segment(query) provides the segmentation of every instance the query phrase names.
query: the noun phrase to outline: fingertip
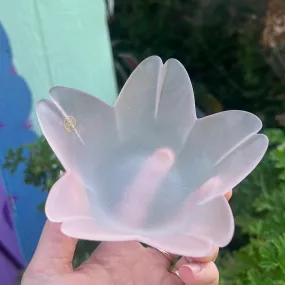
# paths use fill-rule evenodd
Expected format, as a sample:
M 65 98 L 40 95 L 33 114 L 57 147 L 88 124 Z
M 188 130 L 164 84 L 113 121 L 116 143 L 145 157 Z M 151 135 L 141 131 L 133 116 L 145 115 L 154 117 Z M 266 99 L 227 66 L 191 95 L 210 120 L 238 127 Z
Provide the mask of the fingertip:
M 214 262 L 203 263 L 191 262 L 191 263 L 181 266 L 178 271 L 180 279 L 186 284 L 189 285 L 206 285 L 204 284 L 211 285 L 218 285 L 219 279 L 219 273 L 217 268 Z
M 225 194 L 225 198 L 229 201 L 231 199 L 232 195 L 232 190 L 230 191 Z
M 201 271 L 201 268 L 200 264 L 196 263 L 191 263 L 181 266 L 178 272 L 179 273 L 179 277 L 186 283 L 190 282 L 196 279 L 195 276 L 195 275 Z
M 60 235 L 62 234 L 61 229 L 61 223 L 51 222 L 51 221 L 47 219 L 43 230 L 42 235 L 44 234 L 49 235 L 51 234 L 56 235 Z

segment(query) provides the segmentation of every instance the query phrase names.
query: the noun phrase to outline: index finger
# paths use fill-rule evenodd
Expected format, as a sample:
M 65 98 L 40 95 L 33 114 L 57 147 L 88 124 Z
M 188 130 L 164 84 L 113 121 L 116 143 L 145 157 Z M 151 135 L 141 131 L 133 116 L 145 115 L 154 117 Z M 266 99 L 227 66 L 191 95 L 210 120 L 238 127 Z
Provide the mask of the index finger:
M 127 222 L 133 226 L 137 227 L 142 225 L 148 213 L 148 208 L 157 193 L 159 189 L 160 184 L 169 172 L 175 161 L 175 155 L 170 149 L 166 148 L 159 148 L 146 160 L 139 171 L 125 191 L 125 196 L 121 204 L 121 208 L 119 214 L 123 219 L 129 221 Z

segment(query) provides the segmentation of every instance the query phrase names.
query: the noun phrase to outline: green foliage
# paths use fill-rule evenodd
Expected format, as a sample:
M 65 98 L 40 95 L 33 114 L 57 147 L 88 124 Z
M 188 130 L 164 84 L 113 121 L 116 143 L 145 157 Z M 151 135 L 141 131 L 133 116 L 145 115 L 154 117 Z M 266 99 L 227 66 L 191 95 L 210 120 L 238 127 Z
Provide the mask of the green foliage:
M 46 140 L 42 137 L 33 144 L 27 144 L 15 150 L 11 149 L 8 151 L 4 165 L 4 169 L 5 168 L 9 169 L 13 174 L 15 172 L 20 162 L 26 164 L 25 175 L 25 183 L 34 185 L 44 191 L 51 188 L 51 187 L 57 179 L 59 175 L 59 171 L 63 169 L 58 160 L 52 151 L 48 144 Z M 23 157 L 23 152 L 27 153 L 27 156 Z
M 261 41 L 267 5 L 267 0 L 219 0 L 211 1 L 203 0 L 199 1 L 167 0 L 116 0 L 115 20 L 110 24 L 111 37 L 119 37 L 128 43 L 131 49 L 135 51 L 141 59 L 154 54 L 161 56 L 164 60 L 173 57 L 181 61 L 189 73 L 195 90 L 197 103 L 202 110 L 212 108 L 213 102 L 207 103 L 204 98 L 206 94 L 218 99 L 222 104 L 224 109 L 242 109 L 257 113 L 264 118 L 267 126 L 275 126 L 275 115 L 284 111 L 284 101 L 276 100 L 285 90 L 284 80 L 280 80 L 268 62 L 268 50 L 263 46 Z M 196 91 L 201 89 L 203 92 Z
M 233 198 L 235 201 L 235 212 L 239 214 L 236 218 L 236 222 L 243 234 L 248 235 L 250 241 L 239 249 L 232 252 L 227 252 L 220 261 L 221 267 L 222 284 L 228 285 L 251 284 L 255 284 L 276 285 L 285 283 L 285 233 L 284 229 L 285 221 L 285 214 L 284 210 L 285 194 L 285 135 L 283 131 L 278 129 L 268 130 L 267 133 L 271 140 L 271 146 L 264 160 L 249 178 L 236 189 L 236 194 Z M 258 193 L 256 187 L 260 189 Z

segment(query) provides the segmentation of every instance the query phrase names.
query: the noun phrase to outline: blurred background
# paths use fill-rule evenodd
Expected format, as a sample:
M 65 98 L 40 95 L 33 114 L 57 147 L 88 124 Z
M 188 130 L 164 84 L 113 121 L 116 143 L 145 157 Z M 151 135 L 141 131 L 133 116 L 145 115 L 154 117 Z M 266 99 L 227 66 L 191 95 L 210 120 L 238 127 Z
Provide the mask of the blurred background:
M 4 276 L 2 285 L 13 285 L 34 252 L 44 221 L 43 206 L 49 189 L 58 178 L 59 171 L 62 167 L 41 135 L 34 115 L 34 103 L 41 98 L 48 98 L 47 90 L 54 85 L 62 85 L 80 89 L 98 96 L 108 103 L 113 103 L 126 80 L 137 65 L 148 56 L 159 55 L 164 61 L 172 57 L 181 61 L 189 73 L 195 92 L 197 111 L 199 117 L 230 109 L 240 109 L 252 112 L 262 119 L 264 126 L 263 132 L 269 136 L 270 147 L 261 164 L 235 189 L 231 202 L 237 225 L 234 239 L 228 247 L 222 250 L 217 262 L 221 273 L 220 284 L 231 285 L 262 284 L 274 285 L 285 284 L 285 135 L 284 131 L 285 115 L 285 0 L 117 0 L 113 1 L 93 0 L 45 1 L 35 0 L 24 3 L 20 0 L 0 1 L 0 155 L 2 166 L 0 174 L 0 276 Z M 95 247 L 96 243 L 80 241 L 74 261 L 75 266 L 86 258 Z

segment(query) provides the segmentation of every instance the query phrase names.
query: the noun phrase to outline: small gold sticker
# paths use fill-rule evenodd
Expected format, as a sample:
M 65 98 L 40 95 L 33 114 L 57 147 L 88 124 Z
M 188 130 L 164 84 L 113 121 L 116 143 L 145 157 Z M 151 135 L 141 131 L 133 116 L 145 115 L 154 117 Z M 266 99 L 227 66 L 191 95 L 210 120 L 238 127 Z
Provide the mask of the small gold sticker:
M 73 132 L 75 129 L 76 125 L 76 121 L 74 117 L 70 116 L 69 116 L 65 118 L 64 123 L 64 127 L 67 132 Z

